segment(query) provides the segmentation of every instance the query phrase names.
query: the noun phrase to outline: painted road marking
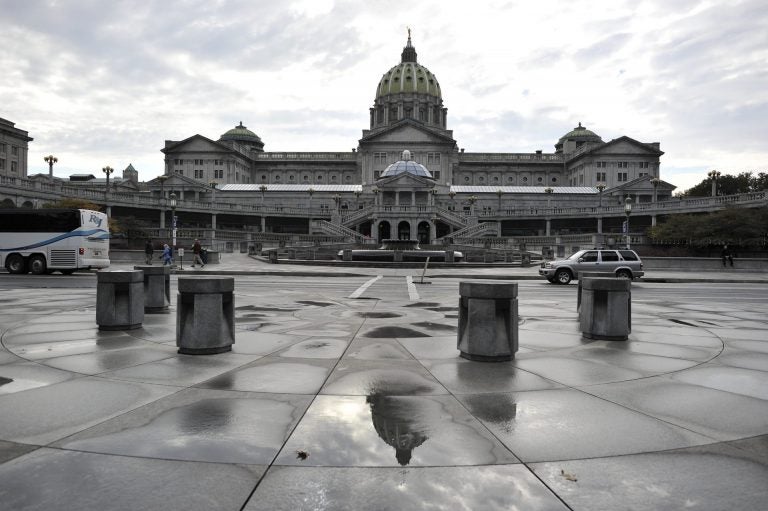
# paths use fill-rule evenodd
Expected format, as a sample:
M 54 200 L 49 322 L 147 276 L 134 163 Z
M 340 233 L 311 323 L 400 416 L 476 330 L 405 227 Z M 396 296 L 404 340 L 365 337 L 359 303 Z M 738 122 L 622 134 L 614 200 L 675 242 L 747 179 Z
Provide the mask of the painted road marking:
M 350 295 L 349 298 L 357 298 L 363 294 L 364 291 L 374 283 L 384 277 L 380 275 L 366 282 Z
M 419 300 L 419 295 L 413 282 L 412 276 L 407 276 L 406 281 L 410 300 L 415 301 Z

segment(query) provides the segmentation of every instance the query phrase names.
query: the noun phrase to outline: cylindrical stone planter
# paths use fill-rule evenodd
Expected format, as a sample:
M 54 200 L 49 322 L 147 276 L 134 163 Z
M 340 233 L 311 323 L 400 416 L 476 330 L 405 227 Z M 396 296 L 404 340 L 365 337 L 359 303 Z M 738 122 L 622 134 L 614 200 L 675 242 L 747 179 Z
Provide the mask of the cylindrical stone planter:
M 105 271 L 97 271 L 97 287 L 96 320 L 100 330 L 124 330 L 141 328 L 144 318 L 144 295 L 143 272 L 137 270 Z
M 457 343 L 461 357 L 471 360 L 492 362 L 513 360 L 518 347 L 518 283 L 491 281 L 465 281 L 460 283 L 459 321 Z
M 145 314 L 165 313 L 169 310 L 170 300 L 170 266 L 162 265 L 164 266 L 134 266 L 134 270 L 140 270 L 143 272 L 144 294 L 144 310 Z
M 234 302 L 234 277 L 183 277 L 178 279 L 176 339 L 179 353 L 196 355 L 220 353 L 230 351 L 235 341 Z
M 588 271 L 590 272 L 580 272 L 578 275 L 577 298 L 577 312 L 581 311 L 580 310 L 582 297 L 582 284 L 585 278 L 616 278 L 615 272 Z
M 592 339 L 626 341 L 631 330 L 631 284 L 629 280 L 612 278 L 582 278 L 582 299 L 579 314 L 580 329 L 584 337 Z

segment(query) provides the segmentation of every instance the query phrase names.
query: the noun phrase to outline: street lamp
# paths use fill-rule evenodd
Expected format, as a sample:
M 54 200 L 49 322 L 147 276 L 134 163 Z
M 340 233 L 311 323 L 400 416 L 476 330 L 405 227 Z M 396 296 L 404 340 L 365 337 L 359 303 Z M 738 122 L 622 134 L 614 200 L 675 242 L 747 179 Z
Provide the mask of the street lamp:
M 653 186 L 653 203 L 657 202 L 657 189 L 661 181 L 660 179 L 656 178 L 652 178 L 650 181 Z
M 625 225 L 626 231 L 626 248 L 630 250 L 630 218 L 632 207 L 632 198 L 628 195 L 625 200 L 624 211 L 625 209 L 626 221 Z
M 264 203 L 264 199 L 265 193 L 267 190 L 267 186 L 263 184 L 259 186 L 259 190 L 261 193 L 261 206 L 263 209 Z
M 312 234 L 312 197 L 315 191 L 311 186 L 307 191 L 309 195 L 309 205 L 308 209 L 309 217 L 309 234 Z
M 547 200 L 547 208 L 549 209 L 551 205 L 551 197 L 554 191 L 554 189 L 550 187 L 548 187 L 544 189 L 544 192 L 548 195 Z
M 106 202 L 107 195 L 109 188 L 109 180 L 110 176 L 114 171 L 114 169 L 109 166 L 105 166 L 102 170 L 106 175 L 105 199 Z
M 336 209 L 337 215 L 340 211 L 340 205 L 342 197 L 338 194 L 335 194 L 333 197 L 336 207 Z
M 596 186 L 599 192 L 599 207 L 602 208 L 602 198 L 603 192 L 606 188 L 606 184 L 602 183 L 598 183 Z
M 499 213 L 501 210 L 501 203 L 503 192 L 501 189 L 497 189 L 496 193 L 498 198 L 498 207 Z
M 478 199 L 477 196 L 473 195 L 468 198 L 468 201 L 470 205 L 470 215 L 474 217 L 474 205 Z
M 172 246 L 175 253 L 176 249 L 177 224 L 176 212 L 175 214 L 177 202 L 176 199 L 176 194 L 172 192 L 170 195 L 170 205 L 172 209 Z
M 360 190 L 356 190 L 354 193 L 355 197 L 355 205 L 356 209 L 360 209 L 359 206 L 359 198 L 362 192 Z
M 711 195 L 714 197 L 717 195 L 716 183 L 721 174 L 720 172 L 716 170 L 712 170 L 707 174 L 710 179 L 711 179 L 712 183 Z
M 53 168 L 54 163 L 58 163 L 58 158 L 52 155 L 49 155 L 44 157 L 44 161 L 48 162 L 49 168 L 49 180 L 53 180 L 52 170 Z
M 165 200 L 164 189 L 164 184 L 167 179 L 171 176 L 166 175 L 162 175 L 157 178 L 160 182 L 161 190 L 161 200 Z

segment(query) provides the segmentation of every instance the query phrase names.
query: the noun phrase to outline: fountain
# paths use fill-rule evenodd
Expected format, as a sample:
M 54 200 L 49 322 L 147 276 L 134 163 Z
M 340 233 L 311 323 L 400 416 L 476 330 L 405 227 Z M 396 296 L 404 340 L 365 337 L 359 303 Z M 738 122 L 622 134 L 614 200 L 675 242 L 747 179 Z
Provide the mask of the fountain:
M 443 250 L 424 250 L 420 248 L 418 240 L 408 239 L 384 239 L 381 246 L 377 249 L 357 249 L 351 250 L 352 261 L 393 261 L 412 262 L 416 261 L 423 262 L 428 258 L 433 262 L 446 262 L 447 256 L 447 251 Z M 453 251 L 453 260 L 459 263 L 463 258 L 463 254 L 458 251 Z M 338 258 L 343 259 L 343 250 L 338 252 Z M 397 252 L 400 257 L 396 257 Z

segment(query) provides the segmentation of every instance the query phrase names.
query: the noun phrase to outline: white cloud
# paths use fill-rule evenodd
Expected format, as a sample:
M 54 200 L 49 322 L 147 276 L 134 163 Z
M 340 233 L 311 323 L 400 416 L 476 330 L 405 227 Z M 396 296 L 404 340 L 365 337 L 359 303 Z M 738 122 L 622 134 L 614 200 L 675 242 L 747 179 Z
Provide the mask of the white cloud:
M 161 173 L 164 139 L 179 140 L 198 133 L 215 138 L 241 120 L 264 139 L 267 150 L 350 150 L 366 127 L 376 85 L 383 73 L 397 63 L 410 25 L 420 61 L 439 77 L 455 138 L 467 151 L 551 151 L 556 140 L 580 121 L 607 140 L 624 135 L 646 142 L 661 141 L 663 178 L 684 189 L 699 182 L 712 167 L 730 173 L 768 168 L 768 127 L 768 47 L 765 34 L 768 6 L 763 0 L 690 1 L 480 1 L 471 3 L 393 1 L 305 0 L 281 4 L 263 0 L 165 2 L 161 0 L 101 2 L 90 0 L 60 2 L 0 0 L 4 20 L 0 40 L 0 114 L 30 132 L 30 172 L 47 171 L 42 155 L 53 152 L 61 157 L 56 174 L 97 170 L 107 164 L 120 169 L 132 162 L 144 180 Z

